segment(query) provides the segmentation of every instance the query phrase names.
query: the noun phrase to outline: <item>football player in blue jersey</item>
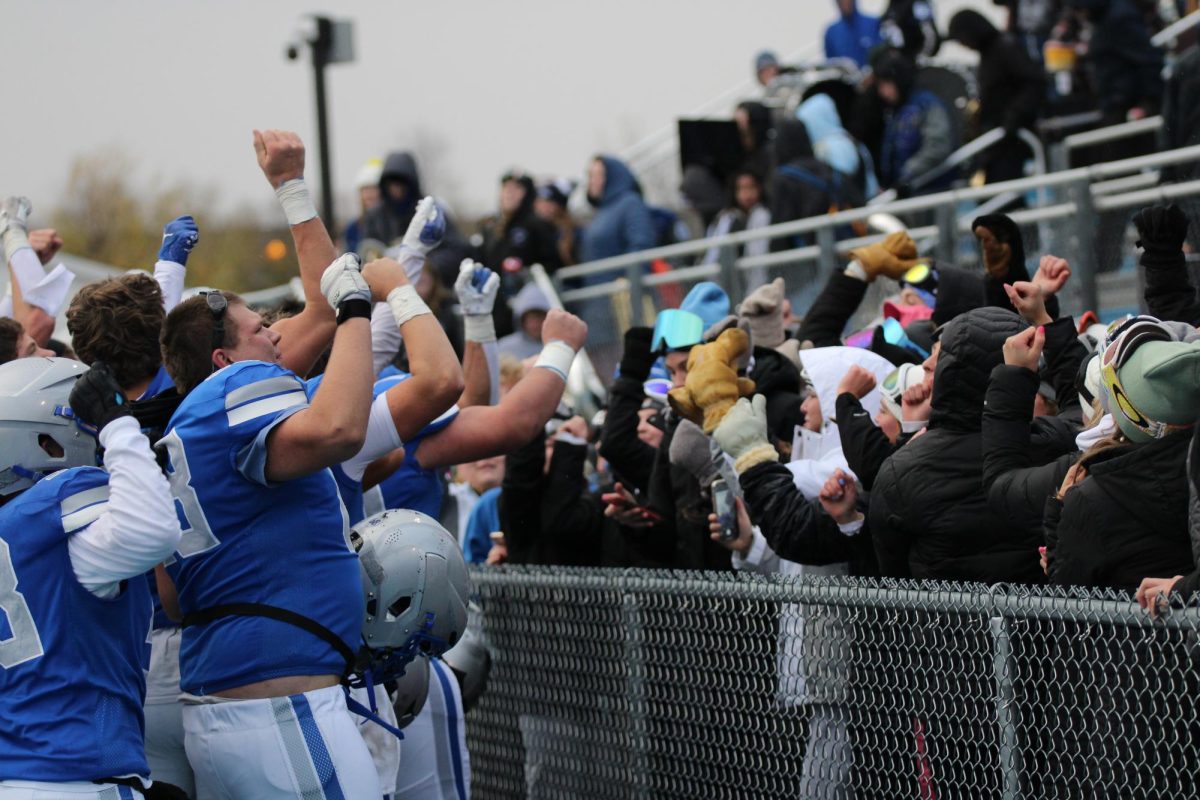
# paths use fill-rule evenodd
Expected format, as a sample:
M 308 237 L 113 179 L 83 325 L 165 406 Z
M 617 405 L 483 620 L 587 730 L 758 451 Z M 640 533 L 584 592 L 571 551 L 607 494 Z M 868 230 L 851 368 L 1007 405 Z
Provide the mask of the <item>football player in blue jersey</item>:
M 346 254 L 330 265 L 319 282 L 330 307 L 338 309 L 339 324 L 323 380 L 310 399 L 300 378 L 280 366 L 281 337 L 234 295 L 212 292 L 180 304 L 167 318 L 163 338 L 166 366 L 185 397 L 162 442 L 169 453 L 171 482 L 185 520 L 179 561 L 170 567 L 184 624 L 181 659 L 185 738 L 200 797 L 233 797 L 251 785 L 256 797 L 369 797 L 381 794 L 366 748 L 350 720 L 339 682 L 358 643 L 364 606 L 356 559 L 345 538 L 346 518 L 330 468 L 360 452 L 376 421 L 392 439 L 390 446 L 449 407 L 462 389 L 461 371 L 437 322 L 394 260 L 381 259 L 359 271 L 357 257 Z M 412 379 L 405 406 L 412 418 L 390 411 L 390 396 L 373 410 L 369 318 L 372 300 L 388 303 L 417 360 L 429 366 Z M 265 757 L 247 760 L 246 751 L 263 752 Z
M 131 798 L 183 796 L 165 787 L 150 788 L 142 738 L 142 702 L 146 645 L 152 607 L 144 573 L 171 555 L 182 535 L 168 486 L 112 372 L 100 363 L 88 370 L 79 362 L 52 357 L 15 360 L 0 367 L 0 580 L 0 720 L 0 798 Z M 98 430 L 105 470 L 95 468 L 97 440 L 89 430 Z
M 132 405 L 145 430 L 161 435 L 181 399 L 163 365 L 159 342 L 165 317 L 180 301 L 187 259 L 199 239 L 199 230 L 191 216 L 181 216 L 166 224 L 153 280 L 143 273 L 131 273 L 84 287 L 71 303 L 66 317 L 76 351 L 85 362 L 102 361 L 110 364 L 127 396 L 138 400 Z M 302 141 L 293 133 L 271 130 L 254 133 L 254 146 L 260 167 L 274 190 L 288 219 L 299 262 L 301 282 L 308 303 L 302 315 L 272 327 L 279 335 L 280 365 L 304 373 L 331 341 L 334 330 L 334 315 L 320 290 L 319 279 L 336 252 L 322 221 L 306 209 L 303 176 L 305 150 Z M 181 707 L 178 701 L 180 628 L 165 615 L 155 595 L 156 612 L 146 702 L 146 748 L 152 774 L 195 794 L 191 767 L 185 754 Z
M 393 475 L 381 484 L 387 507 L 415 509 L 436 518 L 440 515 L 442 495 L 436 469 L 508 453 L 532 439 L 552 416 L 561 401 L 572 362 L 586 341 L 587 325 L 577 317 L 565 311 L 556 309 L 549 312 L 542 330 L 544 349 L 527 375 L 495 405 L 462 408 L 421 435 L 405 442 L 403 461 Z

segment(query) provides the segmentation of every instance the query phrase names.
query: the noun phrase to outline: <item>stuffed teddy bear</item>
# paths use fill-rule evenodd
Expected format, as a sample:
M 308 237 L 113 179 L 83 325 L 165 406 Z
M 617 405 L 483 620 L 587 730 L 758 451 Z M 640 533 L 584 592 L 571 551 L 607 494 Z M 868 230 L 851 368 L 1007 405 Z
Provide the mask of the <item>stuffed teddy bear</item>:
M 671 407 L 683 417 L 701 426 L 706 434 L 711 434 L 739 397 L 751 396 L 755 388 L 754 381 L 737 375 L 737 363 L 740 357 L 750 351 L 750 339 L 744 330 L 734 328 L 723 331 L 713 342 L 693 347 L 688 356 L 688 374 L 684 386 L 672 389 L 668 396 Z

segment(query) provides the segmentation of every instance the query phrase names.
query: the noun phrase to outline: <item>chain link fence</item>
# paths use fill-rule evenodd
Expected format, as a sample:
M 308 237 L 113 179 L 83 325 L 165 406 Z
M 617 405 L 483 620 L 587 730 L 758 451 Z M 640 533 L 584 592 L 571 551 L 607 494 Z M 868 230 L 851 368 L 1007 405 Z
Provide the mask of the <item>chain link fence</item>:
M 1200 796 L 1195 781 L 1199 760 L 1197 608 L 1179 609 L 1154 622 L 1126 594 L 980 585 L 880 582 L 846 578 L 798 581 L 737 574 L 509 567 L 478 570 L 472 575 L 493 664 L 487 692 L 466 719 L 475 796 L 490 798 L 1084 798 L 1175 798 Z

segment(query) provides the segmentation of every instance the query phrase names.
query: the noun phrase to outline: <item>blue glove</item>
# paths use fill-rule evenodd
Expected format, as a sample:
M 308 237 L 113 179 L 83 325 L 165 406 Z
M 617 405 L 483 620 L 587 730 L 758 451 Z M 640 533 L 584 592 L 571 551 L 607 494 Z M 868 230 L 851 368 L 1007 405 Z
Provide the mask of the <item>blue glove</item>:
M 198 241 L 199 237 L 198 227 L 191 215 L 183 215 L 169 222 L 164 228 L 164 235 L 158 256 L 159 260 L 172 262 L 185 265 L 191 251 Z

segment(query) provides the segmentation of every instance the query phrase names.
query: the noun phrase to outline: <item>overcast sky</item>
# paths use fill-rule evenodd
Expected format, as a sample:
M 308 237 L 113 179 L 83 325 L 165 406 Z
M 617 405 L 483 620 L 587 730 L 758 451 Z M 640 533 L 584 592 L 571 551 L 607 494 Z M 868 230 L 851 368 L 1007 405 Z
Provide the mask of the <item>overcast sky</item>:
M 304 12 L 321 10 L 355 21 L 356 62 L 329 69 L 334 177 L 341 196 L 348 197 L 355 173 L 367 158 L 422 142 L 442 149 L 439 165 L 452 197 L 472 213 L 492 208 L 498 176 L 514 164 L 535 174 L 580 176 L 590 154 L 620 150 L 750 77 L 753 54 L 766 47 L 785 55 L 818 51 L 821 33 L 834 14 L 832 0 L 679 0 L 387 2 L 339 0 L 323 8 L 275 0 L 184 0 L 173 2 L 1 0 L 9 103 L 0 132 L 0 192 L 28 194 L 42 210 L 61 202 L 72 157 L 116 147 L 137 159 L 136 180 L 145 183 L 173 175 L 216 186 L 226 209 L 247 202 L 266 208 L 271 197 L 252 156 L 251 128 L 274 127 L 296 129 L 310 146 L 309 180 L 317 182 L 311 70 L 305 61 L 288 62 L 283 51 Z M 23 96 L 30 116 L 21 122 L 10 112 Z M 994 11 L 986 0 L 965 0 L 963 4 Z M 863 4 L 878 12 L 882 1 Z

